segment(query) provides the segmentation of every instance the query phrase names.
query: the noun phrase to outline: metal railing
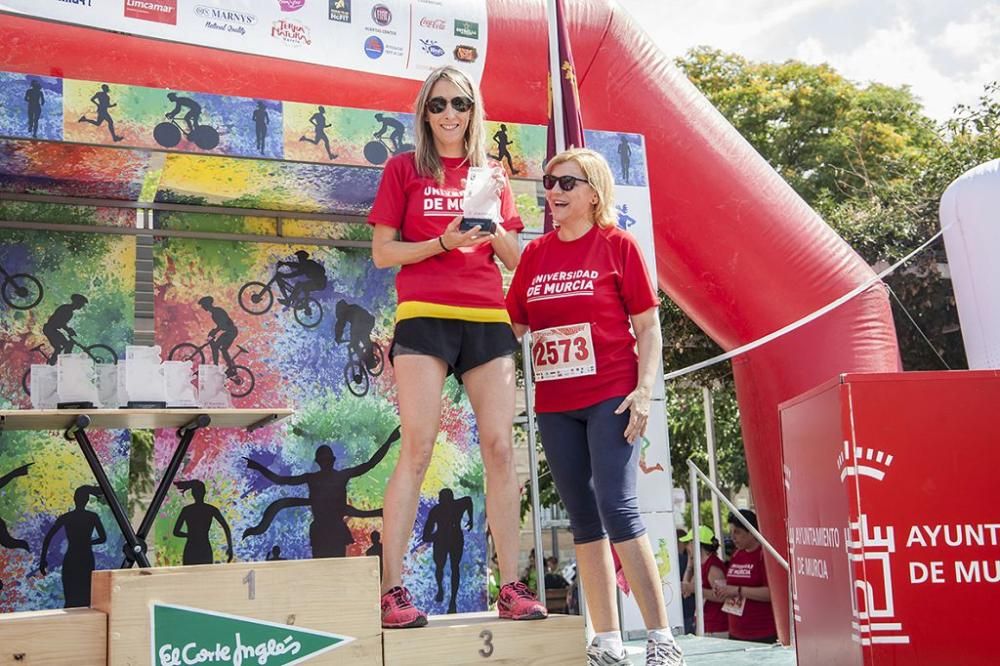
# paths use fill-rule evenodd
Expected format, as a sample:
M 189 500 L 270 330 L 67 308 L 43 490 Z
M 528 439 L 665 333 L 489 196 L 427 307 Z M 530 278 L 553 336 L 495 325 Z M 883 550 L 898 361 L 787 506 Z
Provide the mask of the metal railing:
M 731 513 L 758 541 L 761 545 L 778 563 L 788 573 L 789 597 L 789 629 L 792 643 L 794 643 L 794 625 L 792 579 L 789 564 L 764 537 L 761 533 L 746 520 L 739 510 L 697 466 L 690 458 L 688 462 L 691 505 L 691 529 L 694 536 L 691 542 L 693 551 L 689 560 L 693 571 L 696 614 L 696 635 L 704 636 L 704 595 L 701 571 L 701 542 L 698 535 L 700 527 L 700 506 L 698 490 L 699 480 L 721 501 L 728 507 Z

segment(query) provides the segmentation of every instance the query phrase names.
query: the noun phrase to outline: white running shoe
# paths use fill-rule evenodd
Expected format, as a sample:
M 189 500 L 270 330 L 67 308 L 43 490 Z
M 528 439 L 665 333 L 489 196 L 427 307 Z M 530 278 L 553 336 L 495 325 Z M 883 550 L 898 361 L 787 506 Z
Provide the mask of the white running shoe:
M 587 662 L 588 666 L 632 666 L 632 662 L 628 659 L 627 655 L 623 650 L 620 656 L 615 653 L 612 649 L 606 647 L 602 647 L 595 643 L 591 643 L 587 648 Z
M 673 640 L 669 641 L 657 641 L 651 638 L 647 640 L 646 649 L 646 666 L 685 666 L 686 664 L 681 650 Z

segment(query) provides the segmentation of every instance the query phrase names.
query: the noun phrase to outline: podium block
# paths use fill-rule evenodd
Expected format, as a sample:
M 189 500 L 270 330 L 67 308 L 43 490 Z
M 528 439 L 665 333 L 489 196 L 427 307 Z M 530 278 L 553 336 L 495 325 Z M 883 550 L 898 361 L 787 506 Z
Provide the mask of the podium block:
M 499 620 L 495 611 L 431 617 L 427 627 L 412 629 L 384 630 L 383 649 L 386 666 L 401 666 L 413 664 L 433 664 L 437 666 L 465 666 L 476 663 L 527 666 L 583 665 L 586 661 L 585 649 L 586 645 L 584 624 L 582 616 L 552 615 L 545 620 L 525 621 Z
M 996 474 L 1000 464 L 995 411 L 1000 401 L 1000 373 L 991 371 L 848 374 L 780 406 L 784 470 L 788 516 L 789 560 L 792 569 L 797 661 L 800 666 L 880 666 L 893 664 L 985 666 L 999 663 L 994 639 L 996 607 L 1000 594 L 1000 516 L 996 508 Z
M 264 646 L 269 638 L 255 629 L 254 620 L 270 624 L 271 637 L 280 643 L 283 637 L 298 632 L 321 632 L 354 639 L 308 659 L 310 664 L 382 665 L 378 559 L 373 557 L 205 565 L 102 571 L 93 573 L 92 607 L 108 614 L 108 666 L 158 665 L 183 663 L 162 644 L 153 647 L 152 612 L 182 614 L 186 627 L 178 630 L 176 618 L 163 622 L 163 632 L 172 631 L 178 638 L 170 644 L 181 650 L 191 635 L 199 640 L 197 648 L 189 651 L 226 649 L 235 650 L 251 641 Z M 300 658 L 311 649 L 303 639 Z M 208 626 L 219 627 L 216 635 L 206 635 Z M 243 663 L 258 662 L 244 658 Z
M 53 610 L 0 614 L 0 666 L 63 666 L 70 664 L 77 666 L 104 666 L 107 662 L 107 616 L 101 612 L 84 608 Z

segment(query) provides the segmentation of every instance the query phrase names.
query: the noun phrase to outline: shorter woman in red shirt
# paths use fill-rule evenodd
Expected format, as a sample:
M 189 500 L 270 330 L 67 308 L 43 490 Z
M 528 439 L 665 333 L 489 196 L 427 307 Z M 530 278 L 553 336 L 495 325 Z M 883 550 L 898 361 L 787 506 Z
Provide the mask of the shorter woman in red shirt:
M 613 177 L 605 158 L 590 149 L 571 149 L 556 156 L 547 164 L 543 182 L 546 200 L 558 228 L 526 246 L 506 298 L 515 334 L 521 336 L 531 329 L 533 374 L 536 384 L 536 406 L 547 461 L 557 488 L 569 514 L 579 571 L 596 637 L 588 651 L 588 664 L 630 664 L 623 649 L 614 594 L 616 581 L 608 539 L 614 544 L 649 632 L 645 662 L 648 666 L 683 665 L 683 658 L 671 634 L 654 555 L 639 513 L 636 488 L 639 447 L 634 445 L 645 431 L 662 344 L 656 308 L 659 302 L 635 238 L 617 227 L 613 204 Z
M 726 574 L 726 584 L 717 588 L 717 595 L 726 601 L 724 610 L 728 615 L 730 639 L 764 643 L 773 643 L 777 641 L 777 635 L 764 561 L 764 550 L 759 542 L 733 514 L 729 515 L 730 534 L 736 549 Z M 739 512 L 754 529 L 758 529 L 757 517 L 753 511 L 744 509 Z
M 722 610 L 724 600 L 715 593 L 715 586 L 726 584 L 726 566 L 717 554 L 719 544 L 711 528 L 706 525 L 700 525 L 698 534 L 700 544 L 701 566 L 701 579 L 703 591 L 704 635 L 719 638 L 728 638 L 728 617 Z M 685 579 L 682 588 L 685 595 L 693 594 L 693 561 L 689 559 L 688 569 L 684 574 Z M 678 540 L 683 543 L 693 542 L 694 532 L 690 531 Z

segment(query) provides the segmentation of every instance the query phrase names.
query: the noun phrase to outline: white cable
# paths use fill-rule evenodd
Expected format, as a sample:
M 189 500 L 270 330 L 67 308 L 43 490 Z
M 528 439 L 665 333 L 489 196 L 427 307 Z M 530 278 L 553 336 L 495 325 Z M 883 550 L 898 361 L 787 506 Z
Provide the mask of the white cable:
M 877 283 L 925 249 L 942 235 L 947 227 L 940 230 L 916 249 L 891 266 L 841 297 L 825 306 L 765 336 L 722 354 L 681 369 L 665 374 L 664 381 L 668 381 L 697 371 L 746 353 L 800 328 L 851 300 Z

